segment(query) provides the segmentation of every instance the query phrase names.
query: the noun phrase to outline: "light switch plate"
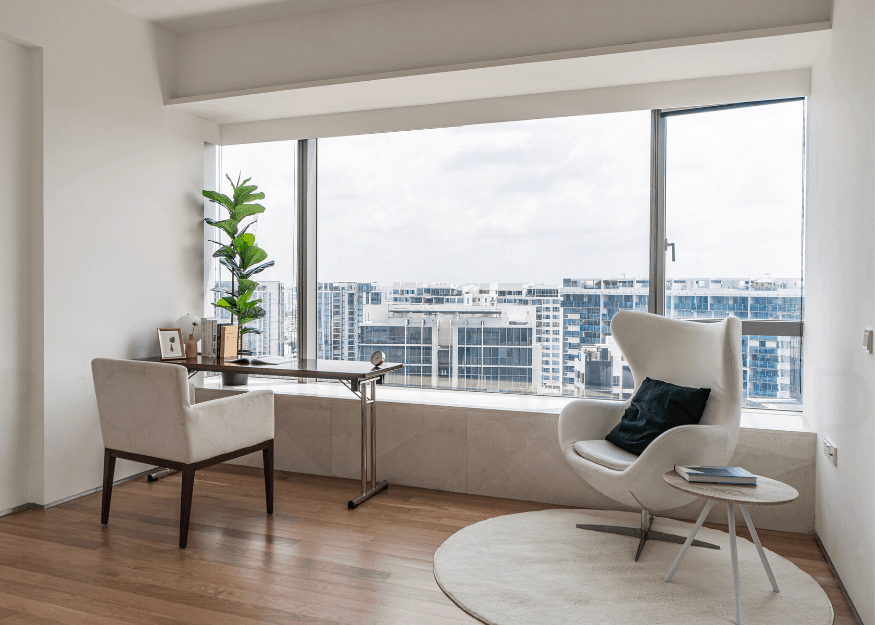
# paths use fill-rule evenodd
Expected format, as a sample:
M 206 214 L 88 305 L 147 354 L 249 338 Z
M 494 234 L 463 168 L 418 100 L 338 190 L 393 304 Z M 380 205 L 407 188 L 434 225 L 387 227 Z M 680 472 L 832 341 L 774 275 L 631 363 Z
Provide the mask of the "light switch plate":
M 864 330 L 863 343 L 863 348 L 866 352 L 871 354 L 873 350 L 873 330 L 871 329 Z
M 822 440 L 823 450 L 824 455 L 833 465 L 837 467 L 837 448 L 828 438 L 824 437 Z

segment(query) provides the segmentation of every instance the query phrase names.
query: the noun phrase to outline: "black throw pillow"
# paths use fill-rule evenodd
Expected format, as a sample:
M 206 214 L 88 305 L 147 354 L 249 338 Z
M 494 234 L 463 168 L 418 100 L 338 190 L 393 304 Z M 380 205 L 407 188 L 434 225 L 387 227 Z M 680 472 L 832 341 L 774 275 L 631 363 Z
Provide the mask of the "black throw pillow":
M 633 454 L 640 455 L 651 442 L 664 432 L 672 428 L 684 425 L 698 424 L 704 411 L 711 389 L 683 387 L 662 381 L 646 378 L 633 398 L 621 421 L 606 437 L 609 442 Z

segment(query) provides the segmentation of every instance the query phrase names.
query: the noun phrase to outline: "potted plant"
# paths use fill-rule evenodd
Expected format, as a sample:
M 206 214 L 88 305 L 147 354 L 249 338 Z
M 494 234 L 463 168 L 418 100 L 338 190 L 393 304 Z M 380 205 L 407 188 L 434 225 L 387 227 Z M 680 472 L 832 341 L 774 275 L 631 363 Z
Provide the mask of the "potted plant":
M 257 215 L 266 211 L 265 207 L 254 201 L 265 199 L 265 193 L 257 192 L 258 186 L 249 184 L 251 177 L 241 182 L 239 176 L 236 184 L 225 174 L 233 189 L 233 198 L 215 191 L 202 190 L 203 196 L 226 209 L 228 216 L 220 220 L 205 218 L 206 223 L 223 231 L 229 239 L 228 243 L 212 240 L 218 247 L 213 255 L 231 274 L 231 288 L 217 287 L 212 290 L 223 296 L 212 305 L 229 311 L 238 328 L 238 352 L 243 352 L 243 336 L 252 333 L 261 334 L 260 330 L 246 326 L 252 322 L 264 317 L 267 312 L 258 304 L 263 300 L 254 298 L 259 283 L 251 277 L 274 265 L 274 261 L 266 261 L 268 253 L 255 244 L 255 235 L 248 230 L 257 222 Z M 223 373 L 223 384 L 234 385 L 247 384 L 248 374 Z

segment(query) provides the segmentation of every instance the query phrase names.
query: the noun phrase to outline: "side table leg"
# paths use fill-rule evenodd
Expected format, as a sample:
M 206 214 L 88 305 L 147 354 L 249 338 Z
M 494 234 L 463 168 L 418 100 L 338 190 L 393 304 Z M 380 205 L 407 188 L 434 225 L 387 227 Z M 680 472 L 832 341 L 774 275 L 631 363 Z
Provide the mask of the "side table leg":
M 773 592 L 779 593 L 780 591 L 775 578 L 769 564 L 765 553 L 754 527 L 754 525 L 749 515 L 747 508 L 742 504 L 738 504 L 745 519 L 746 523 L 758 552 L 762 563 L 769 579 Z
M 681 550 L 667 575 L 663 581 L 670 582 L 678 567 L 685 555 L 687 551 L 692 544 L 697 534 L 708 515 L 714 503 L 714 500 L 708 500 L 702 512 L 698 518 L 691 532 L 684 543 Z
M 735 512 L 733 503 L 727 503 L 728 520 L 730 539 L 730 547 L 733 577 L 734 590 L 736 613 L 736 625 L 742 625 L 742 618 L 740 598 L 740 591 L 738 561 L 736 539 Z

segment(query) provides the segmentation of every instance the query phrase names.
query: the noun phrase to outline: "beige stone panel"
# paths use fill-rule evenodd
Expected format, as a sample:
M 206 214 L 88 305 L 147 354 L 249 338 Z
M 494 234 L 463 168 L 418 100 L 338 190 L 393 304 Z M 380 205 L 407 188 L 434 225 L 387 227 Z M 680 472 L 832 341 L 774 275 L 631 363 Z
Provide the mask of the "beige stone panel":
M 561 456 L 558 440 L 558 415 L 488 410 L 468 410 L 467 493 L 597 509 L 624 509 L 619 505 L 605 497 L 587 485 L 567 464 Z
M 331 476 L 355 479 L 360 479 L 361 475 L 360 459 L 361 455 L 361 416 L 360 401 L 353 399 L 349 400 L 331 399 L 331 444 L 330 451 L 331 455 L 330 472 Z
M 392 483 L 456 492 L 466 492 L 466 411 L 454 408 L 396 403 L 377 403 L 377 480 L 385 479 Z

